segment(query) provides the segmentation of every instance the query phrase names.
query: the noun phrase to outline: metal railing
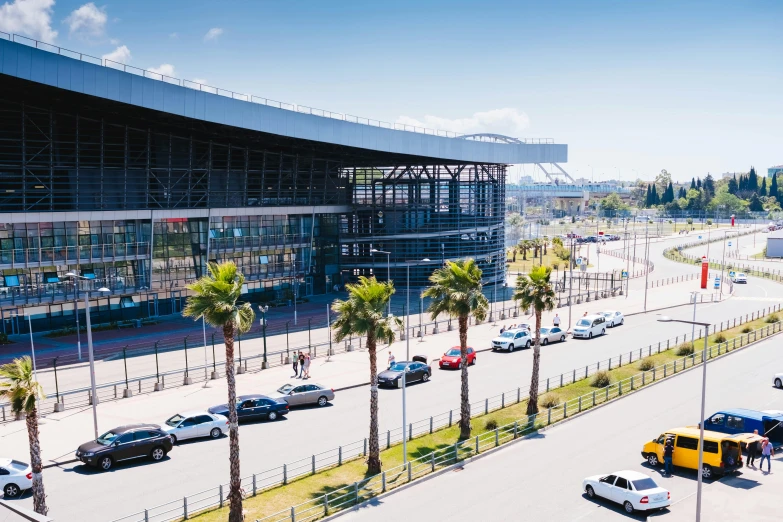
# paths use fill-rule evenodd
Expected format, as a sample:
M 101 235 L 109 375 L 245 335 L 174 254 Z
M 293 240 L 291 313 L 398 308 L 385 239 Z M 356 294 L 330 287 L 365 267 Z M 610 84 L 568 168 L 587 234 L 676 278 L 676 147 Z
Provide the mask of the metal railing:
M 78 60 L 140 76 L 208 93 L 227 97 L 237 100 L 265 105 L 285 110 L 354 123 L 396 130 L 449 138 L 459 138 L 463 134 L 450 131 L 429 128 L 399 123 L 393 123 L 315 108 L 302 105 L 292 104 L 244 93 L 237 92 L 188 80 L 179 79 L 156 72 L 132 66 L 104 58 L 99 58 L 20 35 L 0 31 L 0 37 L 19 44 L 25 45 Z M 533 138 L 523 139 L 518 140 L 526 144 L 551 144 L 555 141 L 550 138 Z
M 318 519 L 428 474 L 444 468 L 589 409 L 637 390 L 658 380 L 669 377 L 700 364 L 704 351 L 700 350 L 639 373 L 560 404 L 444 448 L 439 449 L 373 476 L 257 520 L 256 522 L 294 522 Z M 367 438 L 242 478 L 241 485 L 247 497 L 253 497 L 264 491 L 342 464 L 367 455 Z M 187 519 L 200 512 L 226 505 L 227 483 L 215 487 L 117 519 L 111 522 L 164 522 Z M 541 381 L 539 393 L 546 393 L 588 378 L 597 372 L 637 363 L 646 356 L 655 355 L 674 348 L 688 339 L 687 334 L 630 352 Z M 383 450 L 401 442 L 404 435 L 410 440 L 453 425 L 459 418 L 459 407 L 381 434 L 379 444 Z M 778 321 L 708 348 L 707 359 L 718 357 L 780 332 L 782 323 Z M 471 404 L 471 417 L 475 418 L 521 402 L 527 397 L 529 391 L 520 387 Z M 714 325 L 712 334 L 743 324 L 743 317 Z M 780 311 L 780 304 L 745 316 L 745 322 Z M 695 340 L 702 339 L 705 332 L 700 330 Z

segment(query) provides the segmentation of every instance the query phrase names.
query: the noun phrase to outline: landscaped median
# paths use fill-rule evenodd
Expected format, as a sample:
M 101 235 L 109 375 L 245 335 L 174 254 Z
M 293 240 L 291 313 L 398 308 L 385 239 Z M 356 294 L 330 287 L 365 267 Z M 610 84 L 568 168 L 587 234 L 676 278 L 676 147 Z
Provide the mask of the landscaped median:
M 693 342 L 653 346 L 630 353 L 623 366 L 609 364 L 587 376 L 573 373 L 573 382 L 544 393 L 540 400 L 541 411 L 537 416 L 525 416 L 526 402 L 518 393 L 502 395 L 501 404 L 492 405 L 496 410 L 490 412 L 489 403 L 473 419 L 473 435 L 469 440 L 458 441 L 459 429 L 455 425 L 421 435 L 408 442 L 408 464 L 403 464 L 401 444 L 392 445 L 382 452 L 381 457 L 385 471 L 380 475 L 366 476 L 366 466 L 361 456 L 307 476 L 289 481 L 284 485 L 262 491 L 258 484 L 263 477 L 257 476 L 243 482 L 246 494 L 245 505 L 247 519 L 265 522 L 314 520 L 357 504 L 419 478 L 506 443 L 623 396 L 700 364 L 703 352 L 703 339 L 697 339 L 694 350 Z M 778 306 L 774 312 L 749 321 L 708 336 L 707 359 L 722 356 L 781 331 Z M 173 513 L 148 516 L 150 520 L 169 520 L 194 519 L 204 522 L 223 521 L 227 516 L 227 507 L 198 511 L 199 507 L 211 504 L 228 505 L 221 489 L 219 499 L 214 499 L 215 489 L 185 499 L 184 506 L 186 515 L 179 518 Z M 120 520 L 137 520 L 127 517 Z

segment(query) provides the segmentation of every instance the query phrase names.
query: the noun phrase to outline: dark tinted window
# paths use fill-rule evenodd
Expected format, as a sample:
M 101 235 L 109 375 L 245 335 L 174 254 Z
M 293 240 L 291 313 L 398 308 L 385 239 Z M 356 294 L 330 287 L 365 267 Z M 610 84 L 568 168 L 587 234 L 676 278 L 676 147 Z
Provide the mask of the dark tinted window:
M 292 391 L 295 393 L 301 393 L 305 391 L 306 390 L 306 386 L 302 385 L 303 386 L 298 386 Z
M 318 391 L 321 389 L 316 385 L 307 385 L 307 391 Z
M 633 485 L 637 491 L 643 491 L 653 489 L 658 487 L 654 480 L 650 478 L 643 478 L 645 479 L 640 479 L 633 481 Z
M 600 482 L 611 484 L 613 484 L 616 478 L 617 477 L 613 475 L 609 475 L 601 479 Z
M 628 487 L 628 483 L 626 479 L 622 477 L 618 477 L 615 486 L 622 489 L 627 489 Z
M 704 440 L 704 451 L 706 452 L 713 453 L 717 454 L 718 452 L 719 446 L 717 442 Z
M 9 475 L 10 473 L 9 471 L 4 468 L 0 468 L 0 475 Z
M 196 417 L 196 420 L 198 424 L 207 423 L 214 421 L 213 420 L 210 416 L 206 415 L 201 415 Z
M 187 418 L 182 424 L 183 427 L 191 427 L 199 423 L 194 419 L 196 418 Z
M 726 423 L 727 427 L 740 430 L 744 429 L 744 418 L 728 415 Z
M 151 432 L 144 430 L 145 431 L 140 431 L 134 432 L 134 440 L 137 441 L 141 441 L 149 439 L 157 435 L 151 435 Z
M 717 413 L 710 418 L 709 421 L 710 424 L 719 425 L 723 425 L 725 421 L 725 415 L 721 413 Z
M 698 439 L 689 437 L 678 436 L 676 442 L 676 446 L 681 448 L 694 450 L 698 449 Z
M 122 435 L 116 440 L 119 444 L 129 443 L 128 442 L 133 442 L 133 433 L 127 433 Z

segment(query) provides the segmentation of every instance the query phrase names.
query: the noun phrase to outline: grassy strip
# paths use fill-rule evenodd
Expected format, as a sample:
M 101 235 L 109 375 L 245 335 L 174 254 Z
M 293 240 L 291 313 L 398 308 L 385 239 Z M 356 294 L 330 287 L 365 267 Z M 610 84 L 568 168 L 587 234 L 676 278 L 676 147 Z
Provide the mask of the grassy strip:
M 595 377 L 582 379 L 544 394 L 540 401 L 552 407 L 549 411 L 543 409 L 532 425 L 528 425 L 528 432 L 563 419 L 567 414 L 560 405 L 567 403 L 569 412 L 573 413 L 578 399 L 580 412 L 616 398 L 625 393 L 642 387 L 662 378 L 661 367 L 665 365 L 669 376 L 677 371 L 700 364 L 698 359 L 683 354 L 681 345 L 607 371 L 610 389 L 593 387 L 592 383 Z M 322 496 L 335 492 L 351 491 L 352 484 L 371 479 L 366 473 L 366 465 L 361 457 L 316 474 L 295 480 L 286 485 L 273 488 L 247 498 L 244 505 L 249 520 L 262 519 L 310 501 L 316 506 L 323 506 Z M 491 436 L 500 425 L 504 443 L 512 438 L 509 426 L 526 417 L 527 400 L 522 401 L 473 418 L 473 435 L 481 438 L 486 435 Z M 451 447 L 458 441 L 459 431 L 456 425 L 410 440 L 407 447 L 409 459 L 418 459 Z M 775 313 L 710 336 L 708 342 L 712 358 L 718 353 L 717 346 L 736 346 L 736 339 L 748 332 L 780 321 Z M 389 470 L 402 465 L 402 445 L 398 444 L 380 453 L 384 468 Z M 189 518 L 205 522 L 226 521 L 227 509 L 211 510 Z M 387 477 L 387 490 L 408 481 L 403 471 Z M 471 442 L 460 448 L 460 458 L 466 458 L 476 453 Z M 378 492 L 362 490 L 361 499 L 368 498 Z M 703 339 L 696 342 L 697 353 L 702 348 Z M 648 377 L 644 379 L 639 375 L 643 368 Z M 627 383 L 632 377 L 636 383 L 629 387 Z M 656 366 L 659 373 L 648 370 Z M 747 344 L 741 340 L 739 346 Z

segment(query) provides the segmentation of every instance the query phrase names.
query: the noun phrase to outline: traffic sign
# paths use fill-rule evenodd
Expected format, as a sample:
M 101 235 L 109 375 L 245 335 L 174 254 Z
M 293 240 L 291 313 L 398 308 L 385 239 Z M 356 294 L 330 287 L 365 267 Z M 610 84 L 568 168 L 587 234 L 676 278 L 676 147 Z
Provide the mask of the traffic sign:
M 576 260 L 576 264 L 578 265 L 582 265 L 583 261 L 584 260 L 580 257 L 579 256 Z
M 716 277 L 714 281 L 714 289 L 719 289 L 720 287 L 720 278 L 718 277 Z
M 628 272 L 626 270 L 622 270 L 622 278 L 628 278 Z
M 730 240 L 728 243 L 729 248 L 730 247 L 732 246 L 732 242 Z
M 699 234 L 698 239 L 702 239 L 702 236 L 700 235 Z
M 729 271 L 729 274 L 727 274 L 731 277 L 734 277 L 735 275 L 735 271 Z

